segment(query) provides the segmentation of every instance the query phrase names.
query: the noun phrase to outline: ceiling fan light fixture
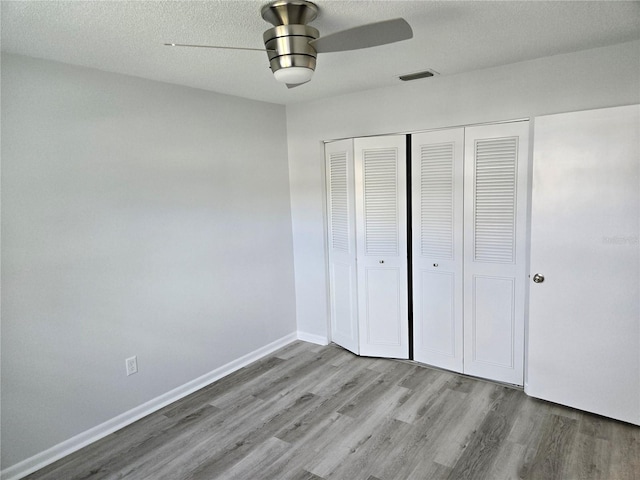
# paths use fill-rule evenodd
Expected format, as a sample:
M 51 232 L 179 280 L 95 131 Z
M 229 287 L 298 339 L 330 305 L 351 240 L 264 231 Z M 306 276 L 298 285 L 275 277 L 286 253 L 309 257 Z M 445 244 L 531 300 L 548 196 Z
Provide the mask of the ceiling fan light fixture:
M 276 80 L 289 85 L 305 83 L 311 79 L 316 66 L 316 51 L 309 42 L 319 37 L 318 30 L 307 25 L 280 25 L 264 32 L 263 37 L 270 62 L 270 67 Z
M 276 80 L 279 82 L 287 84 L 298 84 L 305 83 L 311 80 L 314 70 L 306 67 L 293 66 L 291 67 L 281 68 L 273 73 Z

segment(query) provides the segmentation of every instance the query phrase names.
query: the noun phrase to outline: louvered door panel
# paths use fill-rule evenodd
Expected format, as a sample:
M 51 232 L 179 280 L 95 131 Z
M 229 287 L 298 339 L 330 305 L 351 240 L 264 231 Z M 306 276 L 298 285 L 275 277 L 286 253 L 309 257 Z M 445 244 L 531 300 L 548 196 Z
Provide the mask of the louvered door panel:
M 349 210 L 348 187 L 347 164 L 347 151 L 340 151 L 329 154 L 329 192 L 330 210 L 331 248 L 345 252 L 349 252 L 349 225 L 350 221 Z
M 397 149 L 371 149 L 363 150 L 364 190 L 364 223 L 365 249 L 366 255 L 374 255 L 381 256 L 398 254 L 399 221 L 398 214 L 398 153 Z
M 412 135 L 412 245 L 414 352 L 414 357 L 417 361 L 461 372 L 463 367 L 462 338 L 463 245 L 462 240 L 463 196 L 463 167 L 464 129 L 455 129 L 421 133 Z
M 527 226 L 526 222 L 528 153 L 528 122 L 514 122 L 505 124 L 470 127 L 465 129 L 464 286 L 464 373 L 520 385 L 523 383 L 524 330 L 524 296 L 526 268 L 525 246 Z
M 325 153 L 327 188 L 328 235 L 329 253 L 329 278 L 330 296 L 331 340 L 357 354 L 359 353 L 359 339 L 357 309 L 356 233 L 355 226 L 355 190 L 353 152 L 353 140 L 345 140 L 325 144 Z
M 358 311 L 360 338 L 360 353 L 364 355 L 401 358 L 408 358 L 408 329 L 406 205 L 406 136 L 386 136 L 354 139 L 355 156 L 357 239 L 358 261 Z
M 453 218 L 454 208 L 454 160 L 455 142 L 435 144 L 420 144 L 419 152 L 420 204 L 420 240 L 421 254 L 432 258 L 452 260 L 453 256 L 454 224 Z M 416 140 L 421 141 L 420 137 L 416 136 Z
M 509 263 L 513 263 L 515 251 L 515 231 L 517 160 L 518 138 L 514 137 L 493 139 L 480 139 L 475 142 L 474 211 L 474 261 Z

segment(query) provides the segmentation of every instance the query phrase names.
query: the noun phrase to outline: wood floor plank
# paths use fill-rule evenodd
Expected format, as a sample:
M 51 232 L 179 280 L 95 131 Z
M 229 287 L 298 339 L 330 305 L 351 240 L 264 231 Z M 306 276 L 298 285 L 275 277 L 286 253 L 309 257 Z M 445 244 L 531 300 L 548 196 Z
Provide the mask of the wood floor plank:
M 252 394 L 260 398 L 269 398 L 275 395 L 282 396 L 285 391 L 295 388 L 300 383 L 306 381 L 309 377 L 319 373 L 328 368 L 335 355 L 333 349 L 325 349 L 320 352 L 307 358 L 305 362 L 290 362 L 294 367 L 273 378 L 270 382 L 264 383 L 254 390 Z
M 416 364 L 418 368 L 414 368 L 398 385 L 413 390 L 422 390 L 438 379 L 442 377 L 445 372 L 429 368 L 423 368 L 423 366 Z
M 370 395 L 371 389 L 366 396 L 360 397 L 367 399 L 367 407 L 357 411 L 357 416 L 348 415 L 338 412 L 344 417 L 351 417 L 357 427 L 334 439 L 326 452 L 321 462 L 311 465 L 310 471 L 324 478 L 331 474 L 343 461 L 348 461 L 352 453 L 371 439 L 384 420 L 391 418 L 393 409 L 402 400 L 406 393 L 401 386 L 396 389 L 388 391 L 384 396 L 374 400 Z
M 370 370 L 366 370 L 353 372 L 352 376 L 346 376 L 347 380 L 342 383 L 339 389 L 336 390 L 314 409 L 307 410 L 300 418 L 292 419 L 293 421 L 279 432 L 275 435 L 280 439 L 291 443 L 305 441 L 309 436 L 318 434 L 318 430 L 324 426 L 326 426 L 325 419 L 333 413 L 337 412 L 358 395 L 373 381 L 380 375 Z
M 188 431 L 159 446 L 153 455 L 148 455 L 138 461 L 132 462 L 119 472 L 120 478 L 143 478 L 148 477 L 163 478 L 164 472 L 172 472 L 171 478 L 188 478 L 188 473 L 220 449 L 226 445 L 218 441 L 220 437 L 225 438 L 230 442 L 235 441 L 238 436 L 246 433 L 246 429 L 252 427 L 244 420 L 251 415 L 261 419 L 277 411 L 277 401 L 266 402 L 251 396 L 241 396 L 236 403 L 225 409 L 204 405 L 216 409 L 220 413 L 204 421 Z
M 460 449 L 455 439 L 462 417 L 461 412 L 463 412 L 467 403 L 467 395 L 445 388 L 436 395 L 428 399 L 423 409 L 424 413 L 413 423 L 414 429 L 405 444 L 397 446 L 394 454 L 404 460 L 394 468 L 389 467 L 385 472 L 385 477 L 400 480 L 408 478 L 420 478 L 424 471 L 442 470 L 438 466 L 446 467 L 446 472 L 450 471 L 450 467 L 441 464 L 435 461 L 439 451 L 447 444 L 456 450 L 453 454 L 456 459 L 459 455 Z
M 355 355 L 351 354 L 353 358 L 348 364 L 336 366 L 337 368 L 326 371 L 326 375 L 318 379 L 317 383 L 309 388 L 309 392 L 327 397 L 339 394 L 342 389 L 346 379 L 350 376 L 355 377 L 361 374 L 369 377 L 378 376 L 379 373 L 369 368 L 366 362 L 353 362 L 353 359 L 358 359 Z
M 407 399 L 406 395 L 410 390 L 397 384 L 412 371 L 412 367 L 403 363 L 397 363 L 394 367 L 378 377 L 375 382 L 371 382 L 370 386 L 353 398 L 351 402 L 340 409 L 338 412 L 342 414 L 357 418 L 371 415 L 373 410 L 377 408 L 377 404 L 383 397 L 391 391 L 400 392 L 406 394 L 397 399 L 398 405 L 404 403 Z
M 290 454 L 274 462 L 273 467 L 265 472 L 266 478 L 288 478 L 285 469 L 296 469 L 303 465 L 309 470 L 318 464 L 333 456 L 332 450 L 337 438 L 346 437 L 358 425 L 356 421 L 348 416 L 344 416 L 337 412 L 346 404 L 352 401 L 354 397 L 360 394 L 379 378 L 382 374 L 367 368 L 362 370 L 349 368 L 342 372 L 344 379 L 338 389 L 331 389 L 331 393 L 317 410 L 307 412 L 304 416 L 282 431 L 277 434 L 277 437 L 304 448 L 291 449 Z
M 451 471 L 449 478 L 455 480 L 482 478 L 489 478 L 489 473 L 498 454 L 502 443 L 510 431 L 519 409 L 521 396 L 518 391 L 504 387 L 499 387 L 495 392 L 494 400 L 490 410 L 476 431 L 472 432 L 463 448 L 463 452 Z
M 256 479 L 261 478 L 265 469 L 270 465 L 274 458 L 277 458 L 286 452 L 291 447 L 288 443 L 273 437 L 269 437 L 265 441 L 260 443 L 249 455 L 242 456 L 239 461 L 230 468 L 224 474 L 225 477 L 230 479 L 239 478 Z M 214 477 L 209 470 L 205 469 L 194 473 L 190 478 L 194 480 L 207 480 Z
M 295 471 L 293 476 L 289 477 L 289 480 L 325 480 L 312 473 L 305 470 L 300 470 L 302 471 L 296 472 Z M 281 478 L 279 477 L 262 477 L 265 478 Z
M 610 467 L 610 459 L 611 455 L 608 441 L 584 433 L 578 432 L 574 440 L 575 444 L 569 454 L 568 462 L 570 471 L 576 472 L 576 475 L 585 480 L 594 480 L 606 477 Z M 594 458 L 598 458 L 598 462 L 594 462 Z
M 284 396 L 308 375 L 318 371 L 322 371 L 325 366 L 330 363 L 335 354 L 335 347 L 325 349 L 317 353 L 313 350 L 299 352 L 297 356 L 292 357 L 285 361 L 276 365 L 262 374 L 242 383 L 240 387 L 245 394 L 264 399 L 268 399 L 275 396 Z M 210 404 L 223 408 L 234 403 L 237 393 L 236 388 L 229 388 Z
M 519 478 L 518 475 L 521 459 L 524 454 L 525 446 L 506 440 L 501 445 L 490 469 L 487 473 L 486 478 L 490 478 L 493 480 L 509 480 Z
M 243 386 L 253 382 L 260 382 L 263 377 L 279 365 L 286 362 L 278 357 L 269 357 L 243 368 L 184 398 L 162 409 L 157 412 L 169 417 L 173 417 L 188 414 L 191 410 L 196 410 L 206 403 L 214 404 L 217 399 L 228 392 L 233 390 L 239 386 Z
M 527 397 L 522 391 L 405 361 L 359 357 L 334 345 L 320 346 L 297 341 L 268 356 L 27 477 L 31 480 L 125 479 L 216 480 L 381 480 L 500 479 L 640 480 L 640 428 L 631 425 Z
M 409 397 L 394 413 L 396 419 L 412 424 L 416 422 L 425 415 L 429 411 L 429 407 L 434 400 L 447 389 L 451 377 L 447 374 L 440 372 L 432 371 L 435 375 L 430 376 L 424 385 L 411 385 L 401 381 L 400 385 L 411 390 L 414 394 Z M 422 368 L 419 370 L 428 370 Z
M 322 425 L 323 428 L 315 438 L 310 438 L 304 442 L 294 444 L 291 454 L 285 459 L 285 463 L 277 462 L 274 463 L 274 469 L 269 469 L 267 478 L 275 478 L 285 480 L 291 480 L 292 478 L 288 471 L 294 471 L 301 466 L 304 470 L 308 471 L 321 478 L 325 478 L 318 470 L 318 466 L 334 457 L 336 450 L 336 444 L 338 440 L 347 436 L 352 432 L 360 427 L 358 422 L 350 417 L 334 413 Z M 274 475 L 274 471 L 279 473 Z
M 178 419 L 172 424 L 161 430 L 148 435 L 139 443 L 131 444 L 126 453 L 118 456 L 111 453 L 103 460 L 94 465 L 92 469 L 86 470 L 79 478 L 103 479 L 112 478 L 142 478 L 145 473 L 145 467 L 148 461 L 156 457 L 159 451 L 185 438 L 189 438 L 195 429 L 201 429 L 206 422 L 216 420 L 220 415 L 220 409 L 206 405 L 196 411 Z
M 150 438 L 148 442 L 133 446 L 127 455 L 117 458 L 112 458 L 108 465 L 109 471 L 115 478 L 124 478 L 136 480 L 151 476 L 175 456 L 179 456 L 180 452 L 191 448 L 195 445 L 194 438 L 205 436 L 208 432 L 215 431 L 217 427 L 225 418 L 220 410 L 207 404 L 201 410 L 215 412 L 206 417 L 202 417 L 189 428 L 179 429 L 171 428 L 162 432 L 158 436 Z M 180 419 L 180 423 L 195 421 L 197 413 L 192 413 Z
M 522 400 L 519 414 L 515 420 L 508 436 L 507 440 L 521 445 L 531 444 L 532 436 L 533 432 L 537 431 L 544 420 L 545 416 L 549 414 L 549 410 L 545 402 L 525 396 Z
M 227 431 L 224 436 L 225 440 L 224 444 L 217 438 L 206 438 L 195 448 L 173 463 L 171 479 L 203 479 L 228 477 L 227 470 L 231 468 L 245 457 L 253 455 L 255 451 L 261 448 L 262 443 L 272 438 L 277 431 L 290 420 L 289 415 L 298 415 L 319 399 L 311 394 L 306 394 L 278 408 L 275 402 L 268 416 L 261 415 L 255 423 L 249 423 L 243 428 L 238 427 L 238 432 Z M 187 465 L 187 469 L 182 469 L 182 465 Z
M 459 393 L 464 396 L 465 400 L 451 424 L 450 428 L 440 434 L 438 450 L 433 460 L 438 463 L 452 468 L 458 460 L 464 449 L 470 435 L 478 430 L 485 417 L 489 413 L 493 401 L 492 397 L 497 386 L 489 383 L 481 382 L 477 382 L 471 392 L 467 393 Z
M 303 341 L 297 340 L 275 352 L 272 356 L 277 358 L 287 360 L 299 357 L 301 354 L 306 355 L 310 353 L 312 354 L 323 350 L 325 347 L 319 345 L 313 344 L 308 343 Z
M 393 418 L 390 418 L 375 429 L 370 436 L 366 437 L 364 441 L 352 447 L 347 458 L 340 463 L 328 474 L 323 477 L 329 479 L 342 479 L 357 478 L 366 475 L 371 475 L 378 477 L 386 463 L 394 461 L 389 455 L 395 445 L 402 443 L 412 429 L 411 425 Z
M 120 457 L 128 451 L 132 445 L 138 445 L 151 436 L 173 425 L 175 421 L 156 412 L 94 443 L 90 447 L 84 448 L 71 454 L 52 464 L 45 467 L 37 472 L 37 478 L 44 480 L 56 480 L 62 478 L 78 479 L 83 478 L 100 478 L 101 464 L 111 457 Z
M 620 422 L 606 420 L 604 427 L 609 441 L 610 452 L 609 476 L 618 480 L 640 480 L 640 427 L 638 427 Z M 599 465 L 600 461 L 598 457 L 593 460 Z
M 442 465 L 431 461 L 427 461 L 422 463 L 420 468 L 414 470 L 410 477 L 408 477 L 408 480 L 440 480 L 448 478 L 451 470 L 451 468 Z
M 567 465 L 568 455 L 574 442 L 574 438 L 577 432 L 577 421 L 565 416 L 559 416 L 555 414 L 550 414 L 547 419 L 543 428 L 544 433 L 540 442 L 536 458 L 533 462 L 532 467 L 525 478 L 538 479 L 561 479 L 565 478 L 569 471 L 564 468 Z

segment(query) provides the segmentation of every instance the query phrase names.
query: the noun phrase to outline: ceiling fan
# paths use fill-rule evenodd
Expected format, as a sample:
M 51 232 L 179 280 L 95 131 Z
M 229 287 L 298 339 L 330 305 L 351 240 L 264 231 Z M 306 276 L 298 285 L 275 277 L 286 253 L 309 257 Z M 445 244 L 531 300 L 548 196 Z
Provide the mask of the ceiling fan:
M 284 83 L 290 88 L 309 82 L 314 74 L 317 53 L 339 52 L 388 44 L 412 38 L 413 34 L 411 27 L 404 19 L 400 18 L 363 25 L 320 37 L 318 30 L 306 24 L 317 18 L 318 8 L 314 3 L 304 0 L 276 0 L 264 6 L 261 10 L 261 17 L 274 26 L 263 33 L 265 49 L 168 43 L 166 46 L 232 49 L 237 50 L 255 50 L 267 52 L 271 69 L 277 81 Z

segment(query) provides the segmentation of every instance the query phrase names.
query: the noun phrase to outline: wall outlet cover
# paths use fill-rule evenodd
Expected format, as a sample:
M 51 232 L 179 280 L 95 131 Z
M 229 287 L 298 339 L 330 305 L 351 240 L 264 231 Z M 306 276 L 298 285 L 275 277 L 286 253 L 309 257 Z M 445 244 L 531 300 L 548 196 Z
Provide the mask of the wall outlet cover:
M 136 355 L 126 359 L 126 372 L 127 376 L 129 376 L 138 372 L 137 359 Z

